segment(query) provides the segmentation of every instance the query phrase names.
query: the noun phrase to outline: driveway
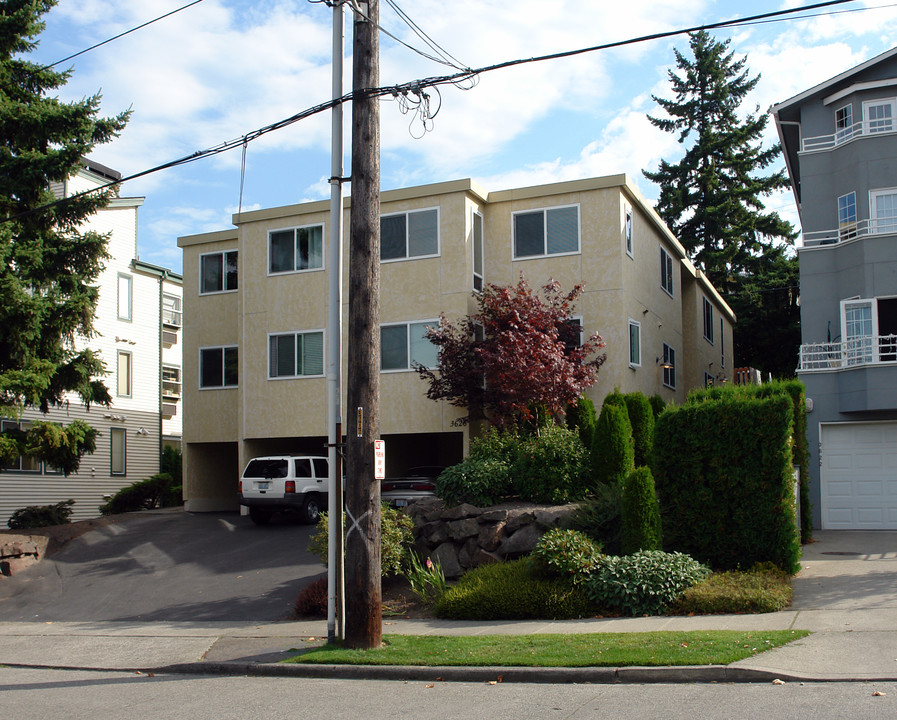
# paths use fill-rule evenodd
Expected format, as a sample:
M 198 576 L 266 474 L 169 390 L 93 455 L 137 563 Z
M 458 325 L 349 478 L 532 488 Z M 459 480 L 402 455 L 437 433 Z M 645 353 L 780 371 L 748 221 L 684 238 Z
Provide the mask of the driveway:
M 93 530 L 69 542 L 59 551 L 19 575 L 0 579 L 0 621 L 243 621 L 258 622 L 287 619 L 299 590 L 312 579 L 327 575 L 323 564 L 306 549 L 314 527 L 276 518 L 269 526 L 259 527 L 237 513 L 210 513 L 194 514 L 178 511 L 135 513 L 116 523 Z

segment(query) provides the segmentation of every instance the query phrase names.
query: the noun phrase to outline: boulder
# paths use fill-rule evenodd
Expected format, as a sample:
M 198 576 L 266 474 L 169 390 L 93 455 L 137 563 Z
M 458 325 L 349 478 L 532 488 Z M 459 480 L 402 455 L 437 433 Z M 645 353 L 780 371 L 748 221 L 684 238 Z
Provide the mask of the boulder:
M 463 569 L 460 564 L 458 558 L 458 552 L 452 542 L 444 542 L 436 548 L 432 555 L 433 559 L 439 563 L 446 578 L 454 579 L 460 577 L 463 573 Z
M 535 524 L 530 524 L 522 527 L 504 540 L 498 550 L 497 554 L 507 559 L 514 559 L 530 553 L 535 547 L 543 533 Z

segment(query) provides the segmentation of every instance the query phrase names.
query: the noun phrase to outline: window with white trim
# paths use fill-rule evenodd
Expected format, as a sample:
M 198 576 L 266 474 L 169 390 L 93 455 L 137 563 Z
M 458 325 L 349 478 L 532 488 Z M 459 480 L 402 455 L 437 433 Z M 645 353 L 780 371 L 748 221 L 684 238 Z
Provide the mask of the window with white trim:
M 381 215 L 380 223 L 381 233 L 381 261 L 439 256 L 439 214 L 437 208 L 426 209 L 385 215 Z
M 484 217 L 479 213 L 474 211 L 472 221 L 472 249 L 473 255 L 472 259 L 473 265 L 473 290 L 476 292 L 482 292 L 484 288 Z
M 669 295 L 674 296 L 674 290 L 673 261 L 669 253 L 662 247 L 660 249 L 661 275 L 661 286 Z
M 641 353 L 640 340 L 641 330 L 639 322 L 631 319 L 628 320 L 629 333 L 629 366 L 635 368 L 641 366 Z
M 162 393 L 164 398 L 177 401 L 181 395 L 181 367 L 170 365 L 162 365 Z
M 181 297 L 167 293 L 163 293 L 162 298 L 162 323 L 180 328 L 182 324 Z
M 314 376 L 318 377 L 324 375 L 324 331 L 303 332 L 269 335 L 269 378 L 290 378 Z
M 853 133 L 853 122 L 852 105 L 849 104 L 836 110 L 835 117 L 836 142 L 842 142 L 851 138 Z
M 238 254 L 236 250 L 204 254 L 200 256 L 200 294 L 205 294 L 234 291 L 238 289 Z
M 132 278 L 130 275 L 119 273 L 118 278 L 117 313 L 118 319 L 128 321 L 132 320 Z
M 886 132 L 890 132 L 894 130 L 894 120 L 897 115 L 897 99 L 893 98 L 879 99 L 864 102 L 863 105 L 865 128 L 868 133 L 872 134 Z
M 438 349 L 426 336 L 427 326 L 434 327 L 438 325 L 438 319 L 419 322 L 390 324 L 381 326 L 381 371 L 395 371 L 412 370 L 417 363 L 429 368 L 437 367 L 438 359 Z
M 110 474 L 122 476 L 126 475 L 126 460 L 127 454 L 126 443 L 127 445 L 125 428 L 110 428 Z
M 521 259 L 554 255 L 573 254 L 580 252 L 579 225 L 579 205 L 568 206 L 512 213 L 513 243 L 513 259 Z
M 43 465 L 39 459 L 31 455 L 26 454 L 22 455 L 20 453 L 14 461 L 9 464 L 3 466 L 3 470 L 14 472 L 33 473 L 40 473 Z M 0 429 L 4 432 L 10 432 L 19 431 L 26 434 L 33 424 L 28 421 L 3 420 L 0 424 Z
M 713 311 L 713 307 L 709 300 L 705 297 L 703 297 L 703 334 L 705 339 L 712 344 L 714 343 L 714 332 Z
M 200 388 L 207 389 L 234 387 L 238 386 L 238 346 L 225 346 L 223 347 L 208 347 L 200 349 Z
M 563 326 L 559 328 L 559 339 L 564 343 L 565 351 L 569 353 L 571 351 L 582 347 L 584 329 L 582 316 L 574 316 L 564 321 Z
M 853 239 L 857 236 L 857 216 L 856 193 L 852 192 L 838 197 L 838 217 L 839 237 L 841 241 Z
M 269 274 L 280 274 L 319 269 L 323 268 L 323 224 L 283 229 L 269 232 L 268 239 L 268 268 Z
M 117 351 L 117 396 L 122 397 L 132 397 L 132 353 L 125 351 Z
M 626 206 L 625 210 L 624 229 L 624 243 L 625 251 L 630 257 L 634 257 L 633 242 L 633 212 L 631 207 Z
M 663 342 L 662 352 L 663 385 L 674 390 L 676 386 L 676 365 L 675 350 L 667 344 Z
M 873 233 L 897 233 L 897 187 L 888 189 L 874 190 L 870 191 L 870 204 Z

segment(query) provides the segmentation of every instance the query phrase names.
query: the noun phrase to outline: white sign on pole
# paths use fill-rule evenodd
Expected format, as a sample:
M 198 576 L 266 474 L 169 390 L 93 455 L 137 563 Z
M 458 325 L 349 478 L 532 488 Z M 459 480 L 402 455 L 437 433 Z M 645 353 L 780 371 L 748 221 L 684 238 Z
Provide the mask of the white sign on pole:
M 375 479 L 380 480 L 385 478 L 386 457 L 385 444 L 385 440 L 374 440 L 375 468 Z

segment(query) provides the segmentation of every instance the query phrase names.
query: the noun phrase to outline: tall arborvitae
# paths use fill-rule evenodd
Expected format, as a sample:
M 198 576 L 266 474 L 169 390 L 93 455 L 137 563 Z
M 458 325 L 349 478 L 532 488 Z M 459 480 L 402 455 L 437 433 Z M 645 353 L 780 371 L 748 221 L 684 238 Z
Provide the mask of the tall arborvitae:
M 55 0 L 0 0 L 0 330 L 0 416 L 16 418 L 29 406 L 45 411 L 64 401 L 66 392 L 73 392 L 85 403 L 110 403 L 109 393 L 98 377 L 105 369 L 95 353 L 75 348 L 76 338 L 90 338 L 98 291 L 94 284 L 102 269 L 107 237 L 81 229 L 83 221 L 109 202 L 110 193 L 97 193 L 44 208 L 56 199 L 51 189 L 78 172 L 83 158 L 96 146 L 110 141 L 125 126 L 128 112 L 111 118 L 98 118 L 99 94 L 70 104 L 59 100 L 54 93 L 69 80 L 70 71 L 59 72 L 26 59 L 44 26 L 41 17 L 55 5 Z M 96 432 L 81 421 L 63 427 L 50 423 L 34 423 L 26 434 L 13 429 L 0 435 L 0 462 L 6 466 L 25 454 L 44 461 L 67 474 L 77 469 L 81 456 L 94 449 Z
M 768 118 L 757 109 L 745 115 L 738 111 L 747 94 L 757 85 L 760 76 L 750 77 L 745 58 L 737 59 L 728 51 L 729 41 L 715 41 L 705 30 L 689 35 L 693 60 L 675 50 L 677 71 L 668 72 L 674 99 L 653 98 L 669 117 L 648 117 L 654 126 L 678 135 L 678 141 L 686 147 L 684 157 L 674 164 L 663 159 L 657 172 L 644 171 L 644 175 L 661 187 L 656 209 L 696 263 L 724 296 L 740 289 L 747 275 L 761 273 L 770 259 L 781 256 L 785 245 L 792 244 L 797 234 L 791 224 L 774 212 L 765 212 L 763 198 L 790 185 L 783 168 L 768 175 L 762 174 L 780 157 L 780 146 L 763 147 L 761 140 Z

